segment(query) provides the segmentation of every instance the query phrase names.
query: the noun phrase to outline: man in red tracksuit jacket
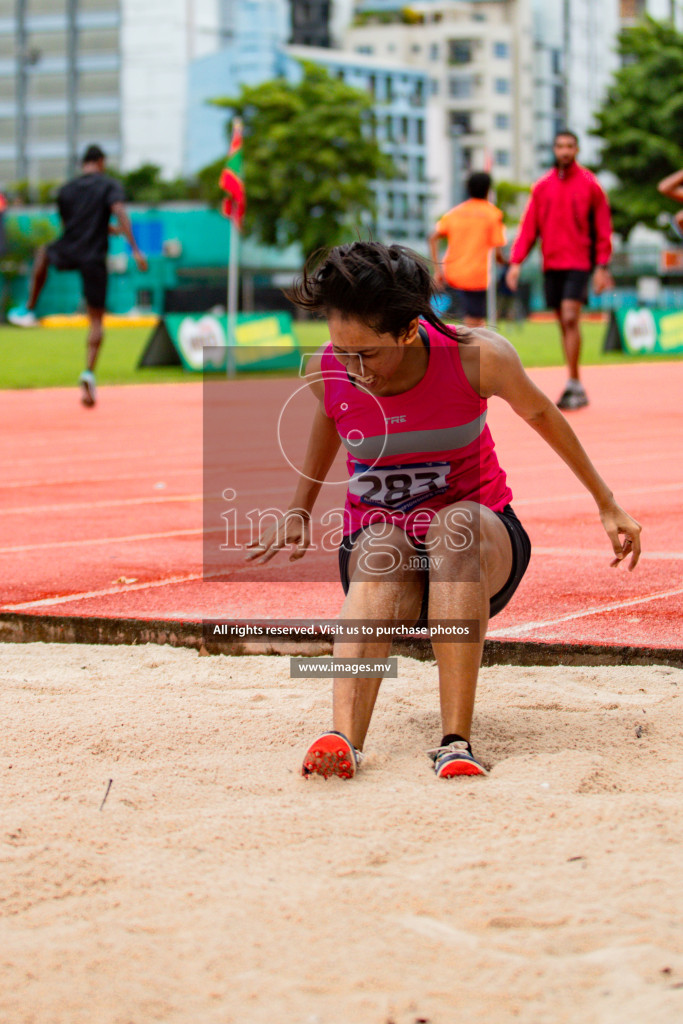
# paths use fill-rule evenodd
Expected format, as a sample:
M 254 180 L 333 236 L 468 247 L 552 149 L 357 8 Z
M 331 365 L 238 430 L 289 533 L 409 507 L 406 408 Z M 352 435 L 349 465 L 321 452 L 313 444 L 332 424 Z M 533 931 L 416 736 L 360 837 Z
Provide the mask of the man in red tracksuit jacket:
M 596 295 L 615 286 L 608 268 L 611 255 L 611 217 L 607 199 L 596 177 L 577 162 L 578 140 L 574 132 L 562 131 L 556 135 L 554 142 L 555 167 L 535 184 L 518 233 L 510 254 L 510 264 L 506 278 L 508 286 L 513 292 L 517 288 L 521 265 L 539 236 L 541 240 L 546 302 L 557 314 L 570 379 L 556 405 L 562 409 L 576 409 L 588 404 L 588 398 L 579 377 L 579 361 L 581 346 L 580 320 L 581 306 L 587 302 L 589 280 L 593 272 L 592 286 Z

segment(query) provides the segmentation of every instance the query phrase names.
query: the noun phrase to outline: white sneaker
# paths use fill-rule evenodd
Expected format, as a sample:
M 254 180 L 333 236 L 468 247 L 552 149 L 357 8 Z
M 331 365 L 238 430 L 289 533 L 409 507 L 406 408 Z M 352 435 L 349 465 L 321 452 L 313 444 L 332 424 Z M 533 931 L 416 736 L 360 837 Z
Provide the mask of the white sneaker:
M 96 404 L 96 383 L 94 374 L 90 371 L 86 370 L 81 375 L 79 379 L 79 384 L 81 391 L 81 401 L 84 406 L 91 407 Z
M 18 306 L 8 310 L 7 317 L 8 322 L 16 326 L 27 328 L 40 326 L 40 322 L 33 311 L 28 309 L 24 306 Z
M 580 381 L 573 379 L 569 379 L 563 393 L 557 403 L 558 409 L 576 409 L 584 407 L 589 404 L 587 395 L 583 386 Z

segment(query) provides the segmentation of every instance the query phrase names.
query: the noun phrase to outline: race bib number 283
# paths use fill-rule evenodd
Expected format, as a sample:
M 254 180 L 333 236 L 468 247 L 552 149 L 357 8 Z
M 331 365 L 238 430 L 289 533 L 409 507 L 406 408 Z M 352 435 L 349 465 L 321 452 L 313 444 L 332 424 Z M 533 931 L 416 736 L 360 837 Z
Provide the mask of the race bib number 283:
M 368 505 L 385 507 L 392 510 L 405 512 L 428 499 L 447 490 L 447 476 L 450 469 L 450 462 L 429 462 L 418 464 L 396 466 L 368 467 L 358 463 L 354 463 L 354 471 L 349 483 L 349 492 Z

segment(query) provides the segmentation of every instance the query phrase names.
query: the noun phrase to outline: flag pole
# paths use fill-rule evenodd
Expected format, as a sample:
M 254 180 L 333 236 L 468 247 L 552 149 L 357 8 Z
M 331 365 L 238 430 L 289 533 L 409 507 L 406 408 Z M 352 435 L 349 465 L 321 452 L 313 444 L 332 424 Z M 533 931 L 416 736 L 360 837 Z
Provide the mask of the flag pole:
M 487 295 L 487 326 L 495 330 L 497 326 L 497 266 L 495 258 L 495 250 L 491 249 L 488 254 L 488 272 Z
M 219 180 L 220 187 L 228 194 L 223 204 L 223 212 L 230 220 L 226 321 L 226 376 L 233 379 L 236 374 L 236 350 L 237 338 L 236 334 L 239 294 L 239 236 L 245 208 L 244 186 L 241 174 L 242 170 L 242 125 L 241 118 L 233 118 L 231 138 L 227 160 Z
M 230 380 L 236 376 L 236 364 L 235 357 L 238 292 L 239 244 L 239 231 L 232 217 L 230 223 L 230 244 L 228 268 L 227 299 L 227 338 L 226 361 L 226 375 Z
M 486 294 L 487 326 L 495 330 L 497 326 L 497 265 L 495 255 L 495 249 L 489 249 L 487 260 L 487 287 Z M 493 161 L 490 151 L 486 148 L 484 165 L 486 173 L 491 174 Z M 492 204 L 495 200 L 495 193 L 492 186 L 487 197 Z

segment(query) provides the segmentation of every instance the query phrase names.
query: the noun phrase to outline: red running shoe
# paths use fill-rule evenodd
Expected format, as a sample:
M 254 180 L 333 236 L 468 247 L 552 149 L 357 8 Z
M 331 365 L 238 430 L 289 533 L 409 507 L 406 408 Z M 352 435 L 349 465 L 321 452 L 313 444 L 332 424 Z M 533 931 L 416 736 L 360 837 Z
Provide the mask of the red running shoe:
M 320 775 L 325 779 L 334 776 L 346 779 L 353 778 L 362 759 L 362 753 L 356 749 L 342 733 L 334 731 L 329 731 L 318 737 L 310 746 L 304 758 L 302 769 L 303 776 Z

